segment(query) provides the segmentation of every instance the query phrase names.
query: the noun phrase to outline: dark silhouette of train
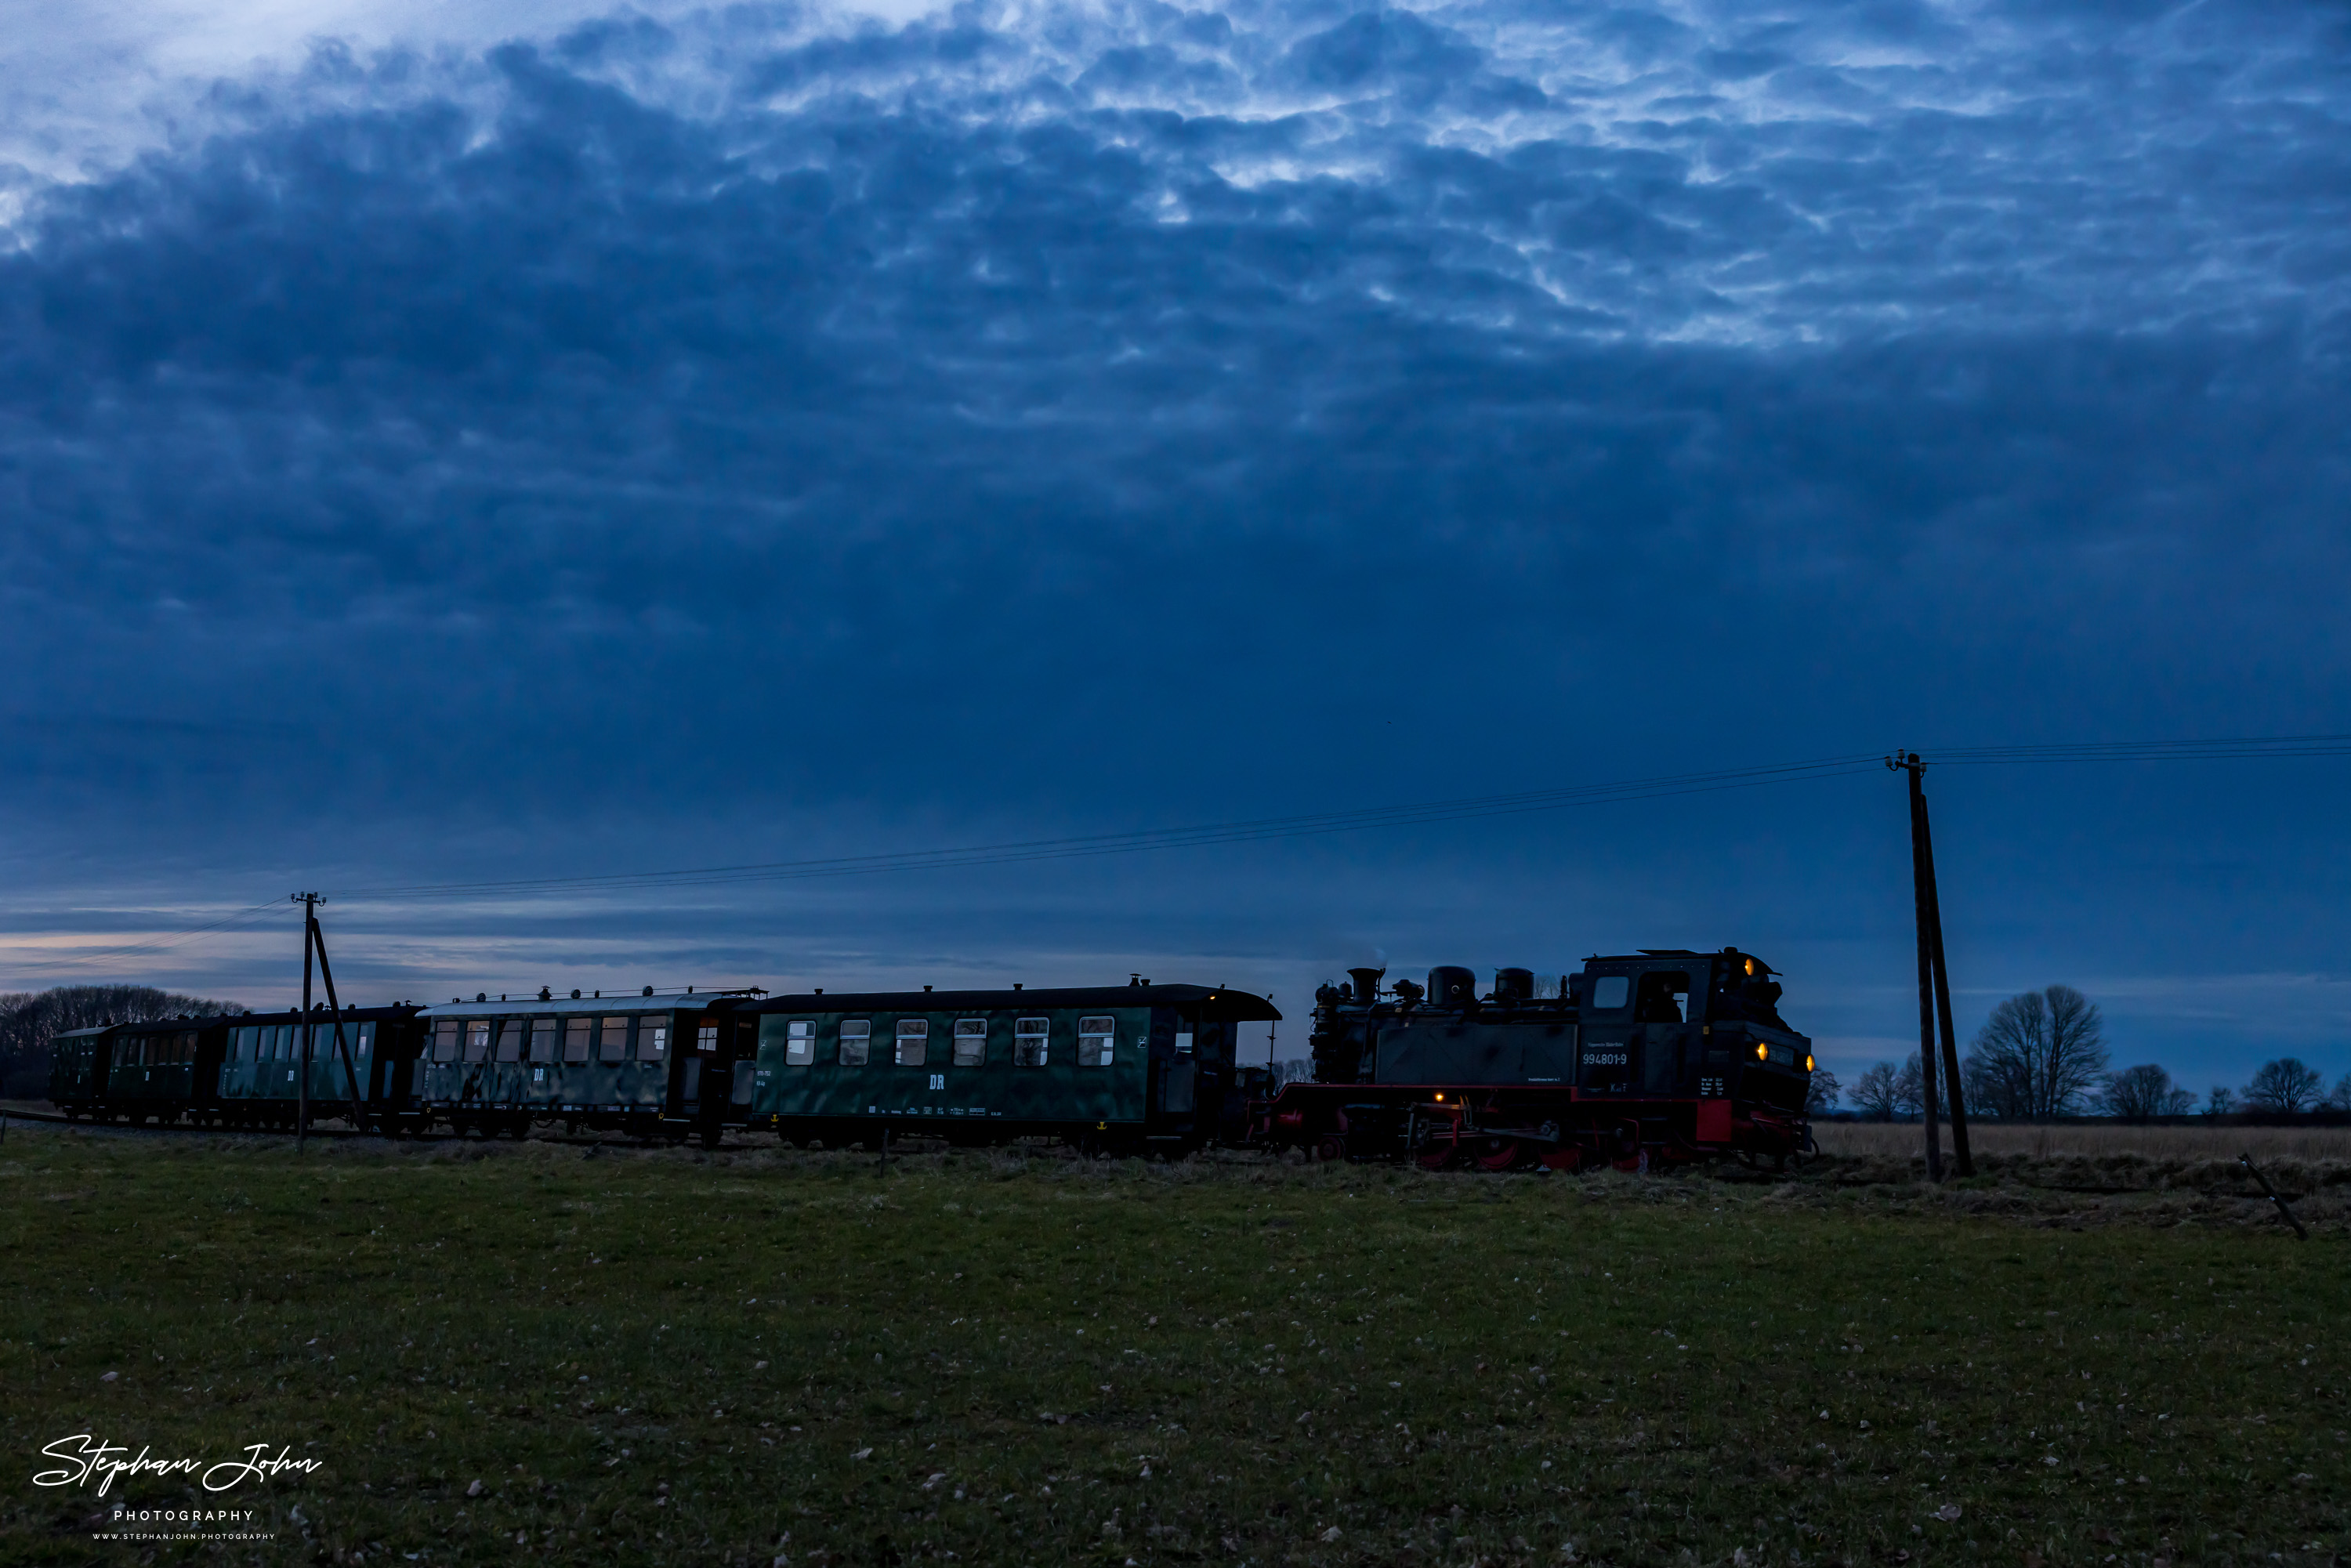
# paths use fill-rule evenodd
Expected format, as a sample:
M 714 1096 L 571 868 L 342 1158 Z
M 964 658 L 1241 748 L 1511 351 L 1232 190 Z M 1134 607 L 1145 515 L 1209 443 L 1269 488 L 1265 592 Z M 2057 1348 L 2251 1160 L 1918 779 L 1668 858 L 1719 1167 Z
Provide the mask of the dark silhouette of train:
M 328 1118 L 386 1133 L 525 1135 L 534 1124 L 717 1144 L 727 1134 L 759 1129 L 802 1146 L 877 1146 L 894 1132 L 970 1145 L 1057 1137 L 1091 1152 L 1180 1155 L 1210 1145 L 1500 1170 L 1691 1160 L 1729 1154 L 1780 1161 L 1806 1147 L 1811 1044 L 1778 1016 L 1779 984 L 1759 958 L 1730 949 L 1593 956 L 1552 997 L 1537 997 L 1531 971 L 1503 967 L 1484 997 L 1468 968 L 1434 968 L 1426 988 L 1366 968 L 1317 994 L 1311 1080 L 1274 1086 L 1267 1069 L 1238 1061 L 1238 1026 L 1281 1017 L 1267 999 L 1227 988 L 1152 984 L 1029 990 L 768 995 L 758 989 L 559 998 L 550 993 L 418 1006 L 158 1020 L 71 1031 L 57 1037 L 51 1099 L 70 1116 L 267 1129 Z
M 1728 947 L 1716 954 L 1667 948 L 1588 958 L 1583 971 L 1563 977 L 1557 997 L 1537 997 L 1531 971 L 1504 967 L 1482 998 L 1471 969 L 1445 966 L 1430 970 L 1426 988 L 1406 979 L 1384 988 L 1384 970 L 1355 968 L 1350 982 L 1319 990 L 1311 1040 L 1314 1078 L 1283 1086 L 1252 1132 L 1252 1141 L 1331 1158 L 1412 1158 L 1429 1167 L 1575 1169 L 1740 1155 L 1780 1163 L 1811 1146 L 1806 1108 L 1813 1063 L 1809 1039 L 1792 1030 L 1776 1009 L 1782 989 L 1762 960 Z

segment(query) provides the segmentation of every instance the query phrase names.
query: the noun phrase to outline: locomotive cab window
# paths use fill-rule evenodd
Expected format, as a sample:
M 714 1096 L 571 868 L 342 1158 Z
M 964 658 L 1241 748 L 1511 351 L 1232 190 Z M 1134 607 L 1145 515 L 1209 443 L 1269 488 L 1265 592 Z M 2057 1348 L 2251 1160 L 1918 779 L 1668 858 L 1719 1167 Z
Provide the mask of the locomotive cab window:
M 1589 1007 L 1593 1011 L 1616 1011 L 1625 1007 L 1630 997 L 1631 981 L 1629 977 L 1623 975 L 1602 975 L 1593 978 Z
M 638 1020 L 637 1060 L 641 1061 L 658 1061 L 664 1058 L 671 1021 L 665 1017 L 646 1017 Z
M 489 1022 L 484 1020 L 471 1023 L 466 1026 L 465 1060 L 471 1064 L 486 1061 L 489 1052 L 491 1033 Z
M 525 1054 L 528 1024 L 525 1020 L 511 1019 L 502 1022 L 498 1027 L 496 1060 L 502 1062 L 511 1063 L 522 1061 Z
M 624 1061 L 627 1055 L 628 1032 L 632 1019 L 623 1016 L 602 1019 L 599 1033 L 598 1061 L 610 1063 Z
M 586 1018 L 571 1018 L 564 1020 L 564 1040 L 563 1059 L 566 1063 L 585 1063 L 590 1059 L 590 1031 L 593 1020 Z
M 1017 1067 L 1042 1067 L 1048 1064 L 1049 1051 L 1050 1020 L 1043 1018 L 1025 1018 L 1016 1020 L 1014 1035 L 1014 1062 Z
M 871 1029 L 870 1019 L 845 1019 L 839 1025 L 839 1065 L 863 1067 L 867 1062 Z
M 927 1019 L 905 1019 L 898 1021 L 896 1027 L 896 1064 L 900 1066 L 926 1066 L 929 1023 Z
M 815 1046 L 815 1024 L 811 1019 L 791 1019 L 787 1024 L 785 1060 L 788 1065 L 808 1065 L 813 1062 Z
M 1081 1018 L 1079 1026 L 1078 1064 L 1086 1067 L 1107 1067 L 1113 1064 L 1115 1032 L 1115 1019 L 1113 1016 Z
M 359 1024 L 354 1054 L 365 1057 L 370 1054 L 375 1033 L 375 1024 L 371 1021 Z
M 956 1020 L 954 1026 L 952 1062 L 956 1067 L 984 1065 L 986 1055 L 987 1019 L 965 1019 Z
M 1636 1022 L 1677 1023 L 1685 1020 L 1679 999 L 1690 992 L 1689 976 L 1682 971 L 1656 971 L 1641 976 L 1636 998 Z

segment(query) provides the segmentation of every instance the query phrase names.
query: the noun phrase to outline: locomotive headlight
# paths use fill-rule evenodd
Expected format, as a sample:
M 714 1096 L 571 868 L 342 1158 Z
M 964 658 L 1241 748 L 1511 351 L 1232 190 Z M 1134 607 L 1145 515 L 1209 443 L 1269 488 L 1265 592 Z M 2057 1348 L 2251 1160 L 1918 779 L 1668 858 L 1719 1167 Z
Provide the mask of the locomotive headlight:
M 1804 1070 L 1809 1073 L 1814 1071 L 1814 1057 L 1808 1052 L 1804 1059 Z
M 1755 1054 L 1758 1061 L 1768 1061 L 1769 1055 L 1769 1044 L 1759 1042 L 1755 1049 Z

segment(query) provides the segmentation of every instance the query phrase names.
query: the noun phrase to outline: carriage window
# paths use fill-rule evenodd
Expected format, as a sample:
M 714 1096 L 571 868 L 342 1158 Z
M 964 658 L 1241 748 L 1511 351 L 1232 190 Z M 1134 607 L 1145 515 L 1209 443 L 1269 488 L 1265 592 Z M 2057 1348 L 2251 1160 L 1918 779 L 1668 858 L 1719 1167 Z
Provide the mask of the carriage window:
M 501 1022 L 498 1027 L 496 1061 L 507 1063 L 518 1062 L 523 1059 L 527 1038 L 527 1024 L 524 1020 L 511 1019 Z
M 1625 1007 L 1630 995 L 1630 977 L 1623 975 L 1606 975 L 1594 977 L 1589 1005 L 1594 1011 L 1614 1011 Z
M 586 1018 L 571 1018 L 562 1020 L 564 1033 L 562 1060 L 567 1062 L 585 1062 L 590 1060 L 590 1035 L 593 1020 Z
M 927 1019 L 900 1019 L 896 1026 L 896 1065 L 922 1067 L 926 1064 L 929 1024 Z
M 869 1039 L 871 1030 L 870 1020 L 850 1019 L 842 1021 L 839 1027 L 839 1064 L 845 1066 L 864 1066 L 867 1061 Z
M 434 1024 L 434 1059 L 438 1061 L 452 1062 L 458 1061 L 461 1054 L 460 1025 L 455 1020 L 442 1019 Z
M 530 1023 L 531 1033 L 528 1051 L 528 1060 L 534 1063 L 543 1064 L 554 1062 L 557 1059 L 557 1044 L 558 1022 L 551 1019 L 538 1019 Z
M 786 1063 L 789 1065 L 809 1065 L 813 1060 L 815 1040 L 813 1019 L 792 1019 L 787 1025 Z
M 665 1053 L 671 1020 L 665 1016 L 640 1018 L 638 1029 L 637 1059 L 641 1061 L 655 1061 L 663 1060 Z
M 598 1059 L 604 1062 L 617 1062 L 625 1060 L 627 1052 L 627 1034 L 631 1020 L 628 1017 L 608 1017 L 602 1019 L 600 1032 Z
M 230 1060 L 239 1061 L 253 1060 L 258 1030 L 253 1027 L 238 1027 L 232 1031 L 232 1041 L 230 1051 Z
M 699 1052 L 705 1054 L 716 1053 L 718 1047 L 719 1029 L 715 1023 L 705 1023 L 697 1029 L 696 1048 Z
M 364 1056 L 370 1053 L 375 1032 L 376 1025 L 372 1022 L 364 1022 L 358 1027 L 355 1054 Z
M 986 1055 L 987 1020 L 983 1019 L 957 1019 L 954 1026 L 952 1062 L 956 1067 L 984 1065 Z
M 488 1021 L 469 1022 L 465 1027 L 465 1061 L 469 1062 L 482 1062 L 487 1059 L 490 1040 L 490 1028 Z
M 1112 1065 L 1116 1019 L 1113 1016 L 1081 1018 L 1079 1026 L 1078 1065 L 1103 1068 Z
M 1050 1020 L 1043 1018 L 1025 1018 L 1015 1021 L 1014 1061 L 1017 1067 L 1042 1067 L 1048 1064 Z
M 1189 1030 L 1179 1030 L 1175 1036 L 1175 1052 L 1179 1059 L 1191 1057 L 1194 1053 L 1194 1033 Z

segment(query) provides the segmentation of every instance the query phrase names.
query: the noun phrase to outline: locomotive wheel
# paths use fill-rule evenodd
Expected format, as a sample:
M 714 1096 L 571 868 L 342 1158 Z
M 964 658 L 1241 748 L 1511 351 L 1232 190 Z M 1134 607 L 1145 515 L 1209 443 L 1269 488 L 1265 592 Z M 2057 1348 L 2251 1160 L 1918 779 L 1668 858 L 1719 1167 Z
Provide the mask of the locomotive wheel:
M 1516 1139 L 1498 1139 L 1490 1141 L 1487 1149 L 1477 1157 L 1479 1169 L 1489 1172 L 1505 1172 L 1517 1167 L 1521 1161 L 1523 1150 Z
M 1345 1139 L 1343 1134 L 1330 1134 L 1325 1135 L 1314 1145 L 1313 1152 L 1315 1159 L 1322 1162 L 1330 1163 L 1343 1161 L 1347 1154 Z
M 1421 1168 L 1431 1171 L 1442 1171 L 1452 1166 L 1459 1153 L 1458 1135 L 1448 1134 L 1441 1143 L 1433 1137 L 1426 1143 L 1416 1158 Z

